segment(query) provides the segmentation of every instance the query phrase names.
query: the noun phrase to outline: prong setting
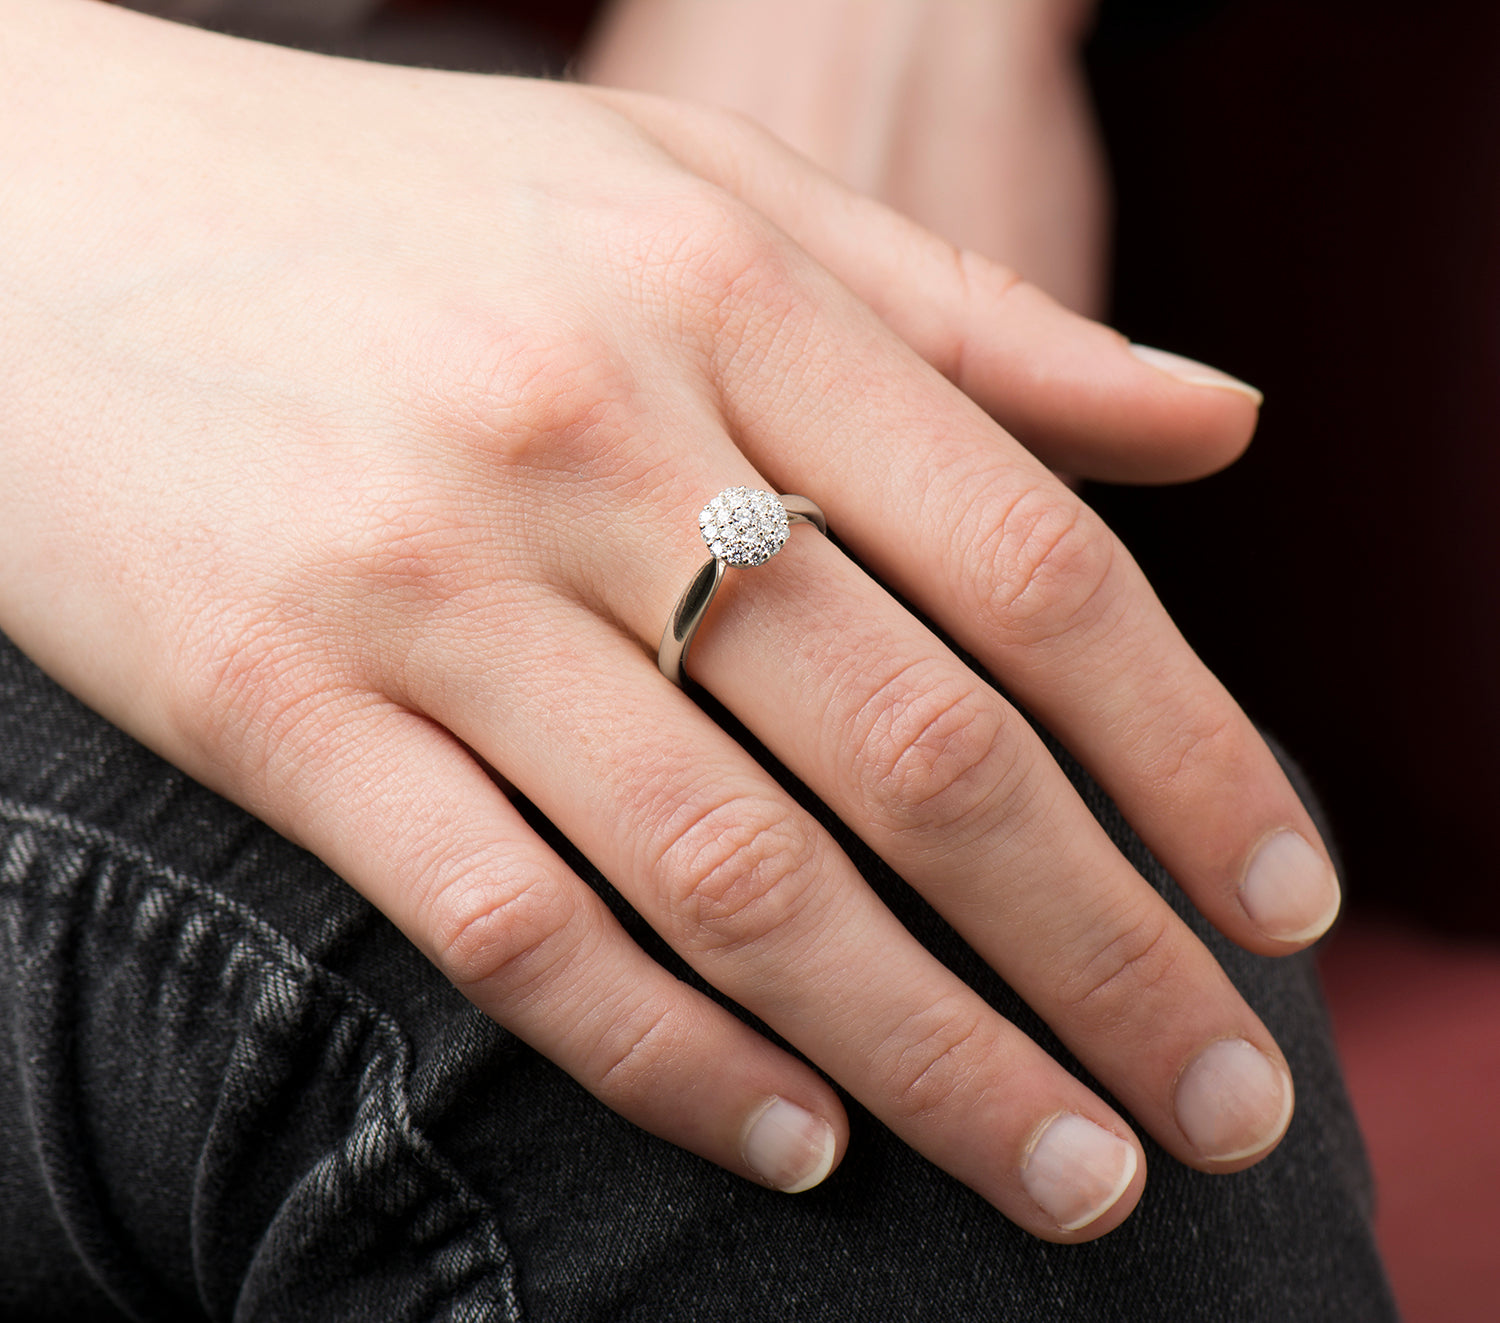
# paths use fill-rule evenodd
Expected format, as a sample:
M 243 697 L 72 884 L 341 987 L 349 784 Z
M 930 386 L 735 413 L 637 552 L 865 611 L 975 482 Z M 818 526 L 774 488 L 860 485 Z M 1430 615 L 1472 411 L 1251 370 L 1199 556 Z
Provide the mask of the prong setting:
M 744 487 L 732 487 L 721 492 L 706 504 L 699 516 L 700 531 L 706 546 L 714 557 L 732 566 L 752 566 L 762 564 L 782 548 L 789 535 L 789 523 L 787 511 L 780 498 L 771 492 Z

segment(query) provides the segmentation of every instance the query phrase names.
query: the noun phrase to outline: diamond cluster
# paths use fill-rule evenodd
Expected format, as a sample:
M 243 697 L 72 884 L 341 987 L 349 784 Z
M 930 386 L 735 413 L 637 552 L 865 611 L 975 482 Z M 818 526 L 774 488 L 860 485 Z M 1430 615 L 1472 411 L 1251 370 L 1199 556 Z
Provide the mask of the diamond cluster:
M 762 490 L 737 487 L 725 490 L 708 502 L 698 518 L 704 542 L 715 557 L 735 566 L 759 565 L 779 551 L 789 536 L 789 523 L 786 509 L 774 494 Z

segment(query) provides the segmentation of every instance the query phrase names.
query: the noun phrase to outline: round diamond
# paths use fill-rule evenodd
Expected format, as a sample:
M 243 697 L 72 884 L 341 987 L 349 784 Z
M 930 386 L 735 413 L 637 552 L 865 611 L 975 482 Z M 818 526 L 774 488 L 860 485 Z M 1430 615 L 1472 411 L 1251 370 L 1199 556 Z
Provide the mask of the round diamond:
M 700 528 L 705 543 L 714 556 L 734 566 L 759 565 L 781 549 L 789 535 L 789 523 L 786 510 L 779 499 L 770 492 L 742 487 L 726 489 L 707 503 L 699 517 Z

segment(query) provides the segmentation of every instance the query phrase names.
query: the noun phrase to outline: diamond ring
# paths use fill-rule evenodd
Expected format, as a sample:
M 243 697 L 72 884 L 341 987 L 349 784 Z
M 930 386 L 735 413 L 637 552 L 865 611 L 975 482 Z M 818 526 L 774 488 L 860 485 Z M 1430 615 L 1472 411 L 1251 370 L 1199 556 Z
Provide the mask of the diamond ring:
M 664 676 L 681 687 L 685 654 L 717 591 L 729 566 L 752 566 L 762 564 L 779 551 L 786 541 L 792 524 L 810 523 L 826 534 L 826 520 L 821 509 L 809 498 L 735 486 L 720 493 L 706 504 L 699 516 L 700 533 L 712 556 L 692 578 L 672 613 L 658 649 L 658 665 Z

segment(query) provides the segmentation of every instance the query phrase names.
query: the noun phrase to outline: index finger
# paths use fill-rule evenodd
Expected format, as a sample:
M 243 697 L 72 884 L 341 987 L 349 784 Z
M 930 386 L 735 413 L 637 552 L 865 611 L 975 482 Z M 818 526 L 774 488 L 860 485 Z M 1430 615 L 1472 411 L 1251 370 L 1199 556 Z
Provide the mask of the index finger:
M 1339 891 L 1332 864 L 1300 799 L 1248 718 L 1182 639 L 1131 557 L 1087 506 L 795 246 L 785 243 L 720 309 L 726 329 L 715 370 L 722 396 L 717 403 L 753 464 L 780 488 L 818 499 L 839 536 L 878 577 L 930 615 L 1062 741 L 1114 797 L 1143 838 L 1215 925 L 1243 946 L 1269 955 L 1293 950 L 1326 931 L 1338 911 Z
M 880 317 L 898 336 L 1054 469 L 1108 482 L 1178 482 L 1212 473 L 1239 457 L 1258 421 L 1261 392 L 1216 368 L 1128 342 L 1120 333 L 1065 309 L 1014 271 L 952 245 L 880 203 L 857 194 L 742 116 L 641 94 L 590 90 L 657 135 L 663 146 L 695 173 L 720 185 L 779 227 Z

